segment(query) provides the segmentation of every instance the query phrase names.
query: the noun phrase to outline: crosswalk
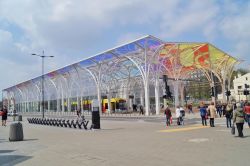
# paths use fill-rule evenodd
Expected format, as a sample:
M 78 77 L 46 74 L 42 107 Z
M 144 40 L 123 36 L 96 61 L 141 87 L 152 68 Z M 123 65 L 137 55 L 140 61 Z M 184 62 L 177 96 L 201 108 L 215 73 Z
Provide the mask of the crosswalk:
M 172 128 L 161 130 L 157 131 L 163 133 L 178 132 L 187 131 L 200 129 L 209 128 L 209 126 L 203 126 L 199 124 L 197 125 L 193 125 L 185 127 L 178 128 L 174 128 L 170 129 Z

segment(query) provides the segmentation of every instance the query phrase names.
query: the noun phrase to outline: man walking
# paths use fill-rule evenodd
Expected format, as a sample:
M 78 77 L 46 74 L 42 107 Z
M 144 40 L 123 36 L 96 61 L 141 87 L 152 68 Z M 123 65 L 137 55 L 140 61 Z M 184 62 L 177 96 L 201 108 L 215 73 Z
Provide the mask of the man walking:
M 171 123 L 170 122 L 171 117 L 172 117 L 171 111 L 168 106 L 165 110 L 166 120 L 166 126 L 170 126 Z
M 238 131 L 238 136 L 242 138 L 244 137 L 243 132 L 244 119 L 244 115 L 243 108 L 241 108 L 241 104 L 239 103 L 237 103 L 236 106 L 237 107 L 233 115 L 233 121 L 234 125 L 236 122 L 236 126 Z

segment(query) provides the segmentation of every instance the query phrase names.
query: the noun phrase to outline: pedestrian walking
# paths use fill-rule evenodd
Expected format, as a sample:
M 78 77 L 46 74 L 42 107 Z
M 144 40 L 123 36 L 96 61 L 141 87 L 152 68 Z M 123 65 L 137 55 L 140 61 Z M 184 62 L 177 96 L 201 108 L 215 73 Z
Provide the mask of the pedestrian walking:
M 80 118 L 81 116 L 81 110 L 79 109 L 77 109 L 76 114 L 77 112 L 77 117 Z
M 180 106 L 177 106 L 176 109 L 175 114 L 176 112 L 177 125 L 180 125 L 181 124 L 180 117 L 181 116 L 180 111 Z
M 137 105 L 135 104 L 133 104 L 133 112 L 137 112 Z
M 244 137 L 243 132 L 244 119 L 244 115 L 243 108 L 242 108 L 240 103 L 237 103 L 236 106 L 237 107 L 233 115 L 233 123 L 237 125 L 236 126 L 238 131 L 238 136 L 242 138 Z
M 216 109 L 214 105 L 214 102 L 210 102 L 212 103 L 208 106 L 207 111 L 208 115 L 210 119 L 209 118 L 210 122 L 210 127 L 215 127 L 214 122 L 214 120 L 216 116 Z
M 182 106 L 180 108 L 180 121 L 181 125 L 184 125 L 184 123 L 185 111 Z
M 200 114 L 202 122 L 203 127 L 204 126 L 207 126 L 207 120 L 206 122 L 207 117 L 207 113 L 206 108 L 203 103 L 202 105 L 201 103 L 200 110 Z
M 221 118 L 223 111 L 223 104 L 221 104 L 217 103 L 216 106 L 217 116 L 218 114 Z
M 244 108 L 245 118 L 248 123 L 248 127 L 250 128 L 250 102 L 248 102 Z
M 139 108 L 140 109 L 139 116 L 140 114 L 144 115 L 144 113 L 143 106 L 141 104 Z
M 189 114 L 192 113 L 193 113 L 192 104 L 193 103 L 191 103 L 187 105 L 187 107 Z
M 5 105 L 4 108 L 2 110 L 2 126 L 6 126 L 7 117 L 8 111 Z
M 227 128 L 231 127 L 229 128 L 233 127 L 231 125 L 231 121 L 233 113 L 233 106 L 230 102 L 226 107 L 225 113 L 226 121 Z
M 172 114 L 171 115 L 171 111 L 168 106 L 165 110 L 166 120 L 166 126 L 170 126 L 171 122 Z
M 225 103 L 223 104 L 222 105 L 222 109 L 221 107 L 222 113 L 222 115 L 225 116 L 226 112 L 227 104 Z

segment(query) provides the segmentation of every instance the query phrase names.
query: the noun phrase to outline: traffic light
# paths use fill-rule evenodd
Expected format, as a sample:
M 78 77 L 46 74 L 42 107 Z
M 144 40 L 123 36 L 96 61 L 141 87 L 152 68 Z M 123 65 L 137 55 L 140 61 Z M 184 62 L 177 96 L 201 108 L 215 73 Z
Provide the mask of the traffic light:
M 166 94 L 168 98 L 172 98 L 172 94 L 169 90 Z
M 245 84 L 245 87 L 246 89 L 250 87 L 250 85 Z
M 167 75 L 163 75 L 163 81 L 166 82 L 167 82 L 168 78 Z
M 211 88 L 211 94 L 210 92 L 211 97 L 214 97 L 215 96 L 214 91 L 214 87 Z
M 169 98 L 173 97 L 172 96 L 172 92 L 171 94 L 170 89 L 167 83 L 168 79 L 167 75 L 163 75 L 163 80 L 165 84 L 165 95 L 162 97 L 166 99 Z
M 225 92 L 226 96 L 230 96 L 231 95 L 231 91 L 227 91 Z
M 243 93 L 245 95 L 249 95 L 249 90 L 244 90 Z

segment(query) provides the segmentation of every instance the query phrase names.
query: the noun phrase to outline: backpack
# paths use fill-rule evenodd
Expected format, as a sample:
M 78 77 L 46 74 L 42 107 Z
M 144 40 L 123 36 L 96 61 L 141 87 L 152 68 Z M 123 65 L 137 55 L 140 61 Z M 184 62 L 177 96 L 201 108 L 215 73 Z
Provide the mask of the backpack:
M 185 111 L 184 110 L 180 110 L 181 117 L 184 117 L 185 115 Z

